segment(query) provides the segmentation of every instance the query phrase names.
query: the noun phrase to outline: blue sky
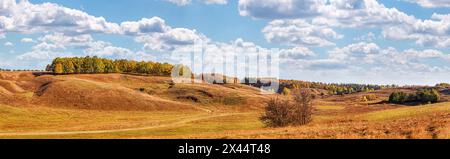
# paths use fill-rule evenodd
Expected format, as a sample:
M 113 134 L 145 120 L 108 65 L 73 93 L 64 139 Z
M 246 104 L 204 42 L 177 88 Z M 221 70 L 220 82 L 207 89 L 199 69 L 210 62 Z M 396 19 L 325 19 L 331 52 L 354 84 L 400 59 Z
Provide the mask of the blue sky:
M 178 6 L 162 0 L 133 0 L 132 2 L 120 0 L 90 0 L 68 1 L 55 0 L 49 1 L 37 0 L 32 2 L 40 3 L 47 2 L 51 2 L 63 5 L 68 7 L 82 10 L 92 15 L 105 17 L 109 21 L 119 23 L 125 21 L 137 21 L 144 17 L 150 18 L 155 16 L 160 17 L 166 21 L 170 26 L 177 27 L 195 29 L 213 39 L 217 41 L 224 42 L 232 41 L 238 38 L 248 39 L 261 45 L 271 45 L 264 40 L 264 37 L 261 33 L 261 29 L 266 25 L 269 20 L 259 19 L 261 20 L 253 20 L 252 18 L 240 16 L 237 10 L 237 1 L 229 1 L 227 5 L 206 5 L 197 1 L 185 6 Z M 122 12 L 117 12 L 121 10 L 127 10 Z
M 167 61 L 168 54 L 184 49 L 197 39 L 207 41 L 210 50 L 224 50 L 241 47 L 242 42 L 247 50 L 255 49 L 264 50 L 279 48 L 281 56 L 280 67 L 280 78 L 293 79 L 328 82 L 389 84 L 426 84 L 431 85 L 441 82 L 449 82 L 450 62 L 450 2 L 426 0 L 411 1 L 407 0 L 322 0 L 318 1 L 306 0 L 288 0 L 284 1 L 266 0 L 135 0 L 131 1 L 113 0 L 79 0 L 75 1 L 53 0 L 32 0 L 26 1 L 0 0 L 0 68 L 21 69 L 41 69 L 55 57 L 64 56 L 80 56 L 93 55 L 111 58 L 124 58 L 136 60 L 146 60 Z

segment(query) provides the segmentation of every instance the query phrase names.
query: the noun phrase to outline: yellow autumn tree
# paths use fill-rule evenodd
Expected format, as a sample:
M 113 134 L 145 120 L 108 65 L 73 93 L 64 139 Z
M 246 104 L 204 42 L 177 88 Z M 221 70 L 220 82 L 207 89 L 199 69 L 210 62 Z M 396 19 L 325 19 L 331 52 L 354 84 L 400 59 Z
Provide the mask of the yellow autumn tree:
M 284 89 L 283 87 L 283 93 L 282 91 L 283 95 L 290 95 L 291 94 L 291 90 L 289 88 L 285 87 Z
M 57 74 L 63 74 L 64 72 L 63 65 L 61 63 L 57 63 L 56 65 L 55 63 L 54 73 Z

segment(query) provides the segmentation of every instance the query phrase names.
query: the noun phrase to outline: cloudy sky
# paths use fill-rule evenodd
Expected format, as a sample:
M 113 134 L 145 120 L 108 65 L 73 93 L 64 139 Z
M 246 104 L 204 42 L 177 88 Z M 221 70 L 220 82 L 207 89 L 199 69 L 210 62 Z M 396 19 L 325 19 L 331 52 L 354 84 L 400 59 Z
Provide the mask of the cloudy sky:
M 205 41 L 208 47 L 218 52 L 233 48 L 244 48 L 248 50 L 268 50 L 278 47 L 281 55 L 280 72 L 281 78 L 328 82 L 387 84 L 424 84 L 433 85 L 440 82 L 450 82 L 450 1 L 446 0 L 290 0 L 135 0 L 131 1 L 117 0 L 79 0 L 75 1 L 59 0 L 0 0 L 0 68 L 21 69 L 43 69 L 54 57 L 95 55 L 102 57 L 165 61 L 169 53 L 192 45 L 197 40 Z

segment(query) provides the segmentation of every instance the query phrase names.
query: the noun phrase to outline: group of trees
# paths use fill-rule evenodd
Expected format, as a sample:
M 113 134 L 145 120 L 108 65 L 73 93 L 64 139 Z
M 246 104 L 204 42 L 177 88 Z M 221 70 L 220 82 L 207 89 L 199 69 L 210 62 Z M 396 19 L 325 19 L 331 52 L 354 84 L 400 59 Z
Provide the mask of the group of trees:
M 339 95 L 355 93 L 362 92 L 370 92 L 387 88 L 396 88 L 400 86 L 396 85 L 383 85 L 361 84 L 341 84 L 331 83 L 315 82 L 311 82 L 296 80 L 277 80 L 279 85 L 279 89 L 274 91 L 280 94 L 284 94 L 285 95 L 290 94 L 291 91 L 295 89 L 320 89 L 325 90 L 331 95 Z M 234 80 L 234 84 L 235 83 L 240 82 L 240 83 L 256 87 L 270 86 L 270 85 L 274 80 L 262 78 L 257 78 L 245 77 L 247 78 Z M 224 83 L 232 83 L 233 80 L 224 80 L 223 84 Z M 227 79 L 232 79 L 234 78 L 227 77 Z
M 312 93 L 307 89 L 297 89 L 292 92 L 293 100 L 288 100 L 272 99 L 268 101 L 265 112 L 265 115 L 260 118 L 267 126 L 276 127 L 281 127 L 291 125 L 304 125 L 309 123 L 312 119 L 313 101 L 314 97 Z
M 275 92 L 286 95 L 290 94 L 291 90 L 298 89 L 320 89 L 328 91 L 328 94 L 335 95 L 339 95 L 355 93 L 360 92 L 370 92 L 381 89 L 386 88 L 395 88 L 399 86 L 395 85 L 381 85 L 359 84 L 337 84 L 331 83 L 313 82 L 309 82 L 297 80 L 279 80 L 278 83 L 280 87 Z M 260 78 L 255 78 L 247 77 L 243 79 L 237 79 L 229 77 L 225 77 L 223 83 L 240 83 L 256 87 L 270 86 L 270 84 L 275 80 Z
M 280 80 L 280 88 L 279 93 L 284 93 L 286 90 L 286 88 L 292 90 L 292 89 L 307 88 L 320 89 L 327 90 L 329 94 L 336 95 L 349 94 L 359 92 L 369 92 L 382 89 L 384 88 L 397 87 L 396 85 L 379 85 L 357 84 L 333 84 L 318 82 L 309 82 L 294 80 Z
M 448 83 L 440 83 L 435 86 L 437 87 L 450 88 L 450 84 Z
M 408 93 L 410 94 L 403 92 L 395 92 L 390 95 L 389 100 L 390 103 L 400 104 L 417 103 L 435 103 L 439 101 L 440 100 L 440 96 L 439 92 L 434 89 L 427 88 L 425 89 L 421 89 L 419 90 L 415 93 Z
M 52 64 L 47 66 L 46 70 L 52 72 L 56 74 L 78 74 L 101 73 L 132 73 L 147 74 L 156 75 L 169 76 L 174 66 L 168 63 L 148 62 L 143 61 L 139 62 L 131 60 L 127 60 L 123 59 L 119 60 L 112 60 L 103 58 L 95 57 L 97 56 L 91 57 L 85 57 L 57 58 L 53 60 Z
M 13 71 L 9 69 L 4 69 L 0 68 L 0 71 Z

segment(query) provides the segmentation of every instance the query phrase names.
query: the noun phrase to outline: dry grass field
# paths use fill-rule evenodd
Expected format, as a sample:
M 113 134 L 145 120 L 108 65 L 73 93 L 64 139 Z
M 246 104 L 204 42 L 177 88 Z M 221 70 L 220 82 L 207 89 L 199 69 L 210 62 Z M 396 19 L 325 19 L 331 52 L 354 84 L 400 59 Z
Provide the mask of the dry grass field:
M 55 76 L 51 75 L 38 75 L 31 72 L 0 72 L 0 138 L 441 138 L 450 139 L 450 103 L 446 94 L 442 94 L 443 102 L 419 106 L 405 106 L 384 103 L 389 94 L 399 89 L 385 89 L 368 93 L 357 93 L 349 95 L 339 96 L 320 97 L 315 100 L 313 122 L 303 126 L 278 128 L 266 128 L 259 119 L 264 110 L 265 102 L 272 98 L 287 98 L 280 95 L 261 95 L 258 89 L 243 85 L 231 84 L 223 85 L 201 84 L 172 84 L 170 77 L 140 76 L 120 74 L 72 75 Z M 375 94 L 376 99 L 369 101 L 360 100 L 370 94 Z M 414 90 L 405 89 L 406 92 Z

